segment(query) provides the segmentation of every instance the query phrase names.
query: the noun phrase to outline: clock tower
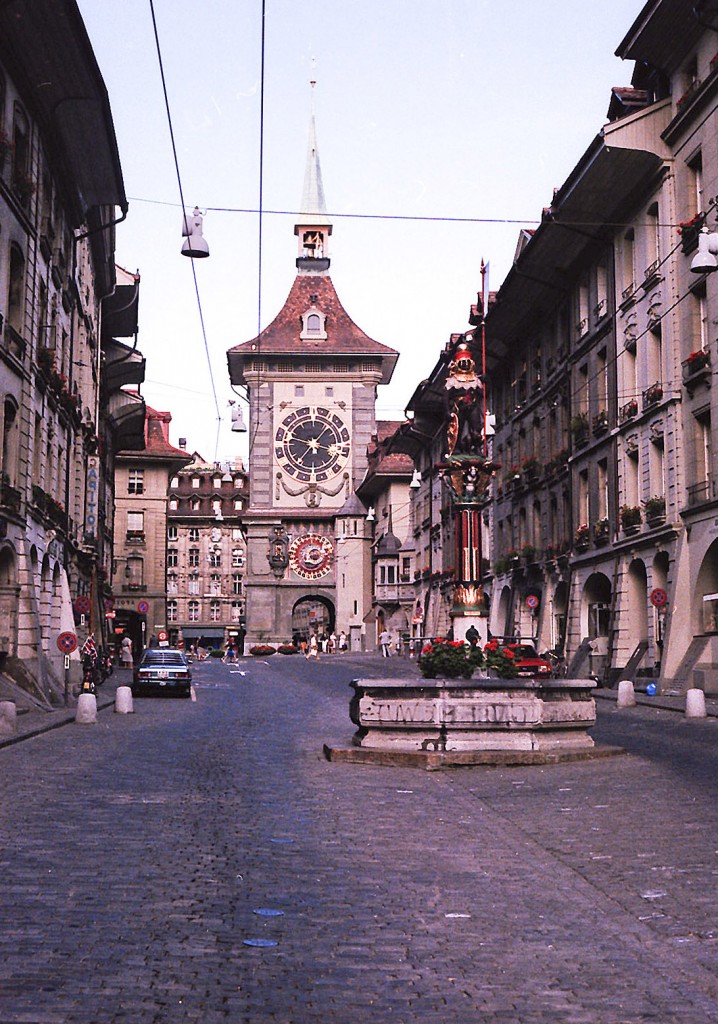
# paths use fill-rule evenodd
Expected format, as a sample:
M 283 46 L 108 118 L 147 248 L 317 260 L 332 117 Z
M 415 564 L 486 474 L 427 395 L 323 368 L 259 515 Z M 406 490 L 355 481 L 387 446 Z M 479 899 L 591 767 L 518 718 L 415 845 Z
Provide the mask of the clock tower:
M 332 230 L 325 203 L 314 121 L 312 114 L 301 211 L 294 229 L 297 238 L 296 277 L 281 312 L 256 338 L 229 349 L 228 362 L 231 384 L 247 387 L 249 402 L 249 473 L 250 505 L 243 518 L 247 529 L 247 568 L 246 575 L 247 643 L 290 641 L 293 635 L 344 630 L 356 637 L 371 600 L 371 535 L 352 495 L 366 473 L 368 444 L 376 430 L 375 404 L 378 384 L 389 384 L 399 353 L 369 337 L 349 317 L 339 299 L 330 276 L 329 242 Z M 350 532 L 342 538 L 342 567 L 351 566 L 337 578 L 336 546 L 339 532 Z M 337 587 L 354 591 L 353 600 L 337 593 Z M 348 621 L 337 621 L 337 603 L 340 607 Z

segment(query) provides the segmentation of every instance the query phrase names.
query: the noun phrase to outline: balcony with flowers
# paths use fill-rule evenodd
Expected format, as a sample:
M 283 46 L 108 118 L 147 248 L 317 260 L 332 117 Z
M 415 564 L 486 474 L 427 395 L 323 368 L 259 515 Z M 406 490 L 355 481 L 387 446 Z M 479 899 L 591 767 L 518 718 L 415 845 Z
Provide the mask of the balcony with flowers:
M 538 459 L 532 455 L 523 459 L 521 465 L 521 474 L 524 481 L 528 484 L 533 484 L 538 480 L 540 472 L 540 465 Z
M 594 524 L 593 532 L 595 545 L 602 546 L 608 543 L 610 536 L 610 523 L 608 517 L 603 517 Z
M 574 538 L 574 546 L 577 551 L 581 552 L 587 550 L 590 544 L 590 527 L 586 524 L 581 524 L 576 530 Z
M 520 557 L 522 562 L 527 566 L 536 562 L 538 555 L 538 550 L 534 545 L 526 543 L 520 548 Z
M 562 449 L 545 463 L 544 470 L 547 479 L 551 479 L 561 474 L 566 469 L 570 455 L 568 449 Z
M 640 506 L 633 506 L 623 505 L 620 510 L 620 518 L 623 531 L 626 535 L 632 535 L 639 531 L 643 518 Z
M 689 254 L 697 248 L 699 235 L 705 223 L 706 215 L 702 213 L 698 213 L 688 221 L 679 223 L 678 232 L 681 237 L 681 246 L 683 254 Z
M 655 382 L 646 389 L 642 393 L 644 411 L 656 405 L 662 401 L 664 396 L 664 390 L 661 382 Z
M 649 527 L 653 527 L 661 525 L 665 522 L 666 516 L 666 504 L 664 496 L 652 496 L 643 503 L 644 510 L 646 521 Z
M 619 422 L 622 424 L 638 415 L 639 408 L 638 401 L 635 399 L 631 399 L 619 408 Z
M 595 437 L 603 436 L 608 430 L 608 415 L 606 410 L 602 410 L 592 418 L 592 432 Z
M 682 363 L 682 378 L 683 384 L 691 395 L 696 385 L 703 382 L 710 387 L 711 375 L 711 363 L 709 351 L 701 348 L 691 353 Z

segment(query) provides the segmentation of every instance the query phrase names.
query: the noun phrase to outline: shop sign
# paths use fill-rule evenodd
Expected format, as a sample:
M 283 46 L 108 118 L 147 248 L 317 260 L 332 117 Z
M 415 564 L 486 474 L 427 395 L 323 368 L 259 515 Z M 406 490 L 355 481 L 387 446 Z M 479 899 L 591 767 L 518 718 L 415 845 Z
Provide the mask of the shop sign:
M 85 510 L 85 533 L 94 538 L 97 534 L 99 507 L 99 490 L 100 468 L 99 456 L 91 455 L 87 459 Z

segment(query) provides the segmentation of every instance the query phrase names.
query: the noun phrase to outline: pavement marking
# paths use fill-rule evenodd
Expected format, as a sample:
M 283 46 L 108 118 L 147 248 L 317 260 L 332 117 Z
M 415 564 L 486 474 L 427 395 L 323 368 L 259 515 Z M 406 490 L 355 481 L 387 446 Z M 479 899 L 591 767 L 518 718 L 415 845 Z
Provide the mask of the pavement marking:
M 192 701 L 195 702 L 197 701 L 197 695 L 196 690 L 194 685 L 192 685 L 190 689 L 190 696 Z

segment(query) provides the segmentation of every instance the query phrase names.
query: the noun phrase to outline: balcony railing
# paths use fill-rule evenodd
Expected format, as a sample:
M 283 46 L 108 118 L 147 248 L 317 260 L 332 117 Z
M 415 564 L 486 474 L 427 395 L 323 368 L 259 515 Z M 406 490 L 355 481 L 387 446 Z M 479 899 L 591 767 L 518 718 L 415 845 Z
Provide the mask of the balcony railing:
M 682 381 L 690 395 L 694 389 L 700 382 L 704 382 L 708 386 L 710 386 L 711 378 L 711 363 L 709 351 L 703 349 L 699 349 L 691 354 L 681 365 L 682 369 Z
M 690 507 L 712 501 L 716 498 L 716 488 L 714 479 L 709 478 L 698 483 L 688 486 L 687 491 L 687 504 Z
M 645 410 L 661 402 L 664 396 L 664 392 L 662 384 L 659 382 L 655 382 L 642 393 L 643 403 L 643 409 Z
M 405 602 L 409 603 L 414 600 L 415 593 L 414 582 L 411 582 L 375 584 L 375 594 L 376 600 L 380 603 L 396 602 L 401 603 Z

